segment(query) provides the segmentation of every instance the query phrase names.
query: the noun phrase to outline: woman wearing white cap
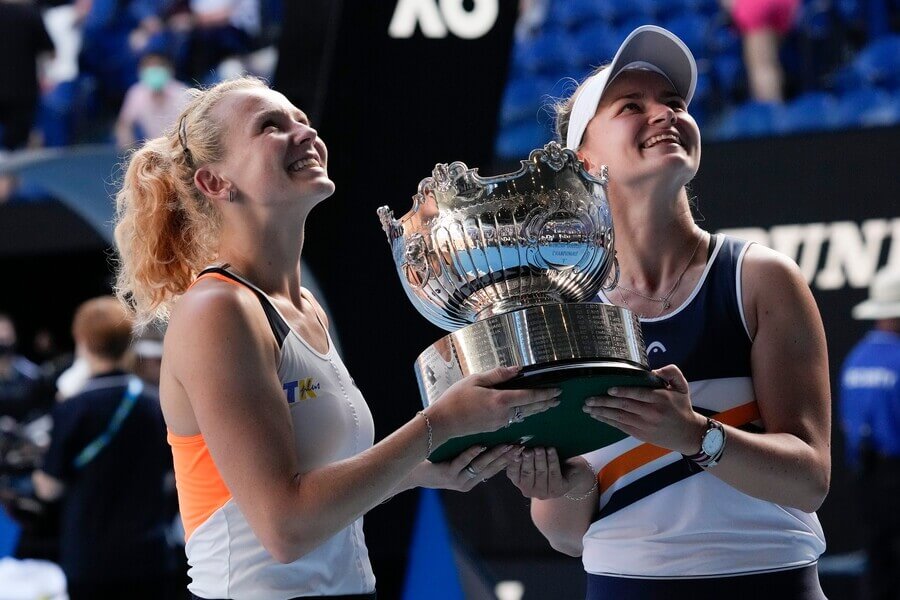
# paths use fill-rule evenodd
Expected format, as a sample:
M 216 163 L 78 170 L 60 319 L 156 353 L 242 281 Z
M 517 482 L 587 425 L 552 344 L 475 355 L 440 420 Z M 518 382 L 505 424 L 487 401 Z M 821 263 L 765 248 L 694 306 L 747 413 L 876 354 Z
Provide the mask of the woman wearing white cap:
M 696 66 L 690 51 L 676 36 L 658 27 L 644 26 L 629 34 L 610 65 L 590 76 L 558 110 L 558 133 L 592 173 L 609 165 L 609 190 L 621 276 L 617 289 L 598 299 L 627 307 L 640 316 L 651 365 L 669 383 L 664 390 L 613 388 L 608 396 L 587 399 L 584 410 L 594 418 L 625 431 L 631 437 L 560 465 L 554 450 L 529 451 L 506 472 L 532 503 L 533 521 L 556 549 L 582 558 L 588 577 L 588 598 L 717 598 L 721 596 L 823 599 L 815 565 L 826 544 L 815 511 L 822 504 L 830 481 L 830 405 L 826 343 L 816 304 L 795 263 L 767 248 L 701 230 L 692 218 L 686 186 L 699 170 L 700 146 L 699 128 L 687 110 L 696 82 Z

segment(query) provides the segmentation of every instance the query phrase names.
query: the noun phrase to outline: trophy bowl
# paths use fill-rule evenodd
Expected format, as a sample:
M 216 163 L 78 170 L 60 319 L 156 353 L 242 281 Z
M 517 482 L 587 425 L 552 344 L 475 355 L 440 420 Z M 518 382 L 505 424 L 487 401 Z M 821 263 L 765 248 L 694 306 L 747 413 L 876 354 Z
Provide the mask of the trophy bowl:
M 629 309 L 593 302 L 600 288 L 613 289 L 618 278 L 613 225 L 606 192 L 608 173 L 604 166 L 599 177 L 590 174 L 573 152 L 553 142 L 532 151 L 517 172 L 484 178 L 461 162 L 436 165 L 431 176 L 420 181 L 411 211 L 396 220 L 388 206 L 377 209 L 405 292 L 423 317 L 450 332 L 421 353 L 414 366 L 424 406 L 437 402 L 444 391 L 465 376 L 501 366 L 520 366 L 521 372 L 502 388 L 561 387 L 560 405 L 491 433 L 455 438 L 432 451 L 431 461 L 447 460 L 475 443 L 489 446 L 505 443 L 556 447 L 562 458 L 582 454 L 626 437 L 622 432 L 588 417 L 581 409 L 584 399 L 618 385 L 661 387 L 662 381 L 650 373 L 639 320 Z

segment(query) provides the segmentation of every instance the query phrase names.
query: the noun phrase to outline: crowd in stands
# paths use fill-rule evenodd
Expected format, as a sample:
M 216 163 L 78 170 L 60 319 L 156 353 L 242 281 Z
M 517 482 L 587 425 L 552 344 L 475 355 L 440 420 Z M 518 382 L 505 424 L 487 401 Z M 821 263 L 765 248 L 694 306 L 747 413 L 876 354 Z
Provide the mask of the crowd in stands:
M 270 77 L 278 57 L 274 47 L 280 23 L 281 0 L 0 0 L 0 156 L 26 148 L 50 148 L 89 143 L 114 143 L 123 151 L 142 140 L 159 134 L 188 101 L 185 92 L 190 85 L 207 85 L 241 72 Z M 42 191 L 16 186 L 11 177 L 0 175 L 0 201 L 41 197 Z
M 698 57 L 699 81 L 691 109 L 710 140 L 844 128 L 889 125 L 900 121 L 900 0 L 522 0 L 495 151 L 500 158 L 519 158 L 552 137 L 547 107 L 599 64 L 609 59 L 627 33 L 640 24 L 657 23 L 678 34 Z M 278 35 L 282 0 L 0 0 L 0 154 L 27 147 L 57 147 L 80 143 L 116 143 L 121 150 L 157 133 L 184 104 L 187 85 L 212 83 L 240 71 L 270 76 L 277 58 L 272 45 Z M 0 200 L 41 196 L 41 191 L 17 187 L 11 179 L 0 175 Z
M 611 59 L 617 47 L 630 31 L 642 24 L 657 24 L 675 32 L 692 50 L 698 61 L 699 78 L 691 110 L 703 129 L 705 139 L 729 139 L 809 131 L 889 125 L 900 121 L 900 0 L 601 0 L 526 0 L 517 30 L 507 87 L 502 105 L 496 151 L 500 158 L 519 159 L 552 138 L 550 107 L 553 99 L 566 96 L 596 67 Z

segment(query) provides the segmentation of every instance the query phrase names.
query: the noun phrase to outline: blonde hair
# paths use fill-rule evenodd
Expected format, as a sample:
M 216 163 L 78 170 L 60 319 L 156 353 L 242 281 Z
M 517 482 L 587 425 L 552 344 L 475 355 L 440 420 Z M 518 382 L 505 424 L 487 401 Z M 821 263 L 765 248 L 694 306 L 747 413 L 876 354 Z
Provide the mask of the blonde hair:
M 198 272 L 215 260 L 218 253 L 218 237 L 221 225 L 219 212 L 194 184 L 194 176 L 198 167 L 223 160 L 225 152 L 223 138 L 228 124 L 213 115 L 213 110 L 226 95 L 233 91 L 267 87 L 261 79 L 240 76 L 209 88 L 191 90 L 192 98 L 175 125 L 163 136 L 148 141 L 131 155 L 116 200 L 115 239 L 119 256 L 115 288 L 116 296 L 136 313 L 136 325 L 140 328 L 154 321 L 166 321 L 173 304 L 190 286 Z

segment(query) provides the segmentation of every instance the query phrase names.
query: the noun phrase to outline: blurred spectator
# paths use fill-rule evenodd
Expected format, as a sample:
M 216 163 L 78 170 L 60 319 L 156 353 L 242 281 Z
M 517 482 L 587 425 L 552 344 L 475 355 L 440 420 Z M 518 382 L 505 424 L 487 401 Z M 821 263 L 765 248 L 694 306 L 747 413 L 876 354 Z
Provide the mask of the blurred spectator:
M 87 301 L 76 310 L 72 330 L 77 355 L 87 362 L 91 376 L 80 393 L 55 407 L 50 445 L 41 468 L 33 476 L 36 495 L 46 501 L 61 500 L 60 563 L 67 577 L 71 600 L 104 598 L 157 599 L 165 597 L 172 558 L 166 539 L 165 477 L 171 469 L 171 458 L 165 440 L 165 429 L 157 397 L 145 392 L 140 380 L 121 371 L 120 365 L 131 341 L 132 322 L 125 308 L 111 296 Z
M 135 338 L 132 349 L 132 364 L 130 370 L 149 386 L 158 390 L 160 378 L 160 372 L 162 357 L 164 331 L 155 324 L 148 327 Z
M 754 100 L 761 102 L 781 102 L 783 98 L 784 77 L 779 52 L 781 38 L 792 29 L 800 0 L 722 0 L 722 5 L 729 11 L 734 22 L 742 37 L 744 62 L 747 70 L 751 95 Z
M 897 500 L 900 496 L 900 270 L 881 270 L 872 281 L 868 300 L 853 308 L 853 318 L 874 321 L 874 327 L 850 353 L 844 364 L 841 379 L 841 418 L 846 441 L 847 459 L 858 471 L 868 565 L 864 597 L 874 600 L 886 600 L 900 598 L 900 513 L 897 509 Z
M 0 416 L 9 416 L 17 420 L 21 420 L 31 416 L 37 407 L 39 390 L 40 374 L 39 368 L 24 357 L 17 354 L 17 336 L 14 322 L 10 316 L 0 313 Z
M 44 378 L 54 381 L 62 372 L 72 364 L 74 357 L 72 352 L 61 349 L 53 332 L 48 327 L 39 327 L 33 337 L 31 353 L 32 358 L 38 365 Z
M 190 0 L 190 7 L 193 20 L 193 27 L 186 53 L 182 53 L 180 58 L 186 65 L 191 77 L 205 83 L 209 83 L 209 72 L 225 59 L 232 56 L 245 54 L 254 49 L 254 41 L 261 29 L 259 0 Z
M 80 74 L 91 78 L 100 101 L 107 107 L 118 108 L 126 91 L 136 80 L 139 51 L 132 46 L 132 36 L 137 29 L 155 32 L 162 28 L 158 15 L 162 0 L 76 0 L 75 4 L 82 26 L 82 45 L 79 57 Z
M 42 61 L 54 52 L 54 46 L 45 28 L 40 14 L 29 0 L 0 0 L 0 149 L 15 150 L 26 145 L 34 120 L 39 94 L 38 61 Z
M 188 87 L 174 78 L 172 63 L 167 55 L 161 51 L 154 50 L 144 53 L 139 66 L 139 81 L 129 88 L 115 126 L 116 143 L 118 148 L 123 150 L 131 147 L 140 140 L 158 137 L 173 125 L 189 100 Z
M 62 402 L 80 393 L 90 378 L 90 368 L 85 358 L 81 357 L 76 357 L 70 366 L 59 374 L 56 381 L 56 397 L 57 401 Z

